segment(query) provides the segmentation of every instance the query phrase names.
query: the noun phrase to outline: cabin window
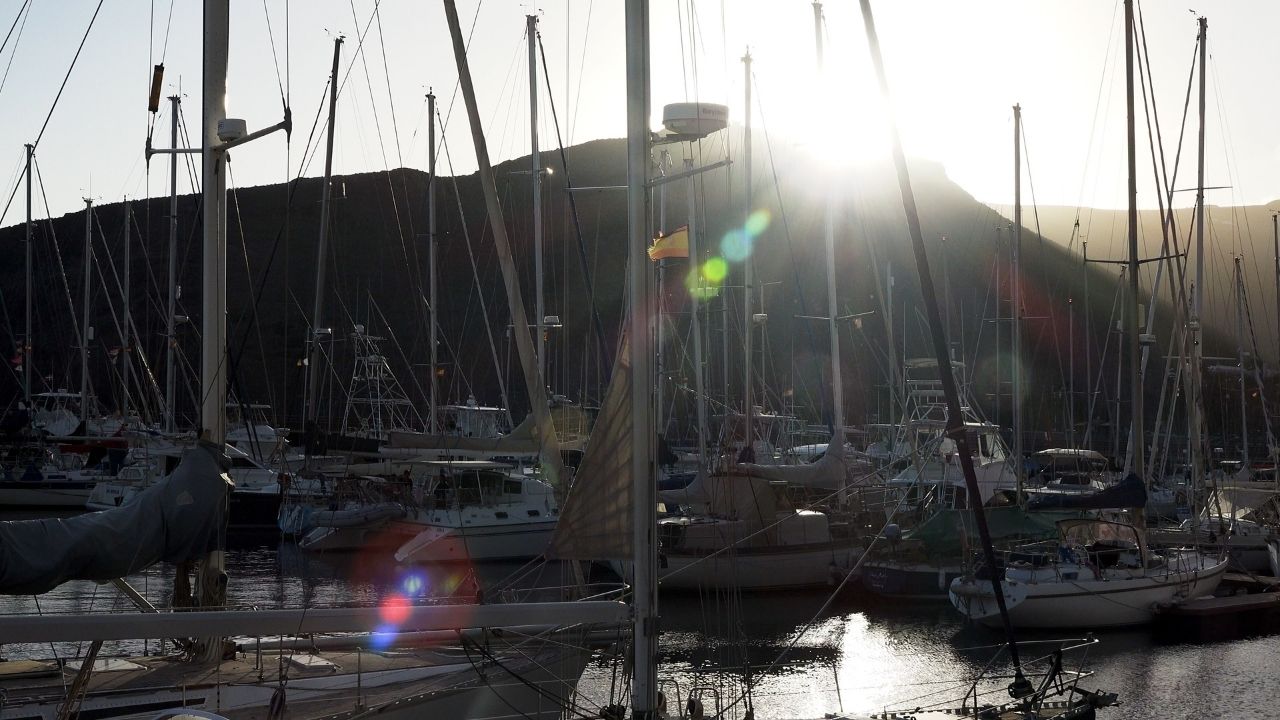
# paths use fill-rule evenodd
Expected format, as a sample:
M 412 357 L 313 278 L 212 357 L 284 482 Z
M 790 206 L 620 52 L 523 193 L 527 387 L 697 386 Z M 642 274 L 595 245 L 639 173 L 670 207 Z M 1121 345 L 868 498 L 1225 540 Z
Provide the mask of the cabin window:
M 514 480 L 506 480 L 503 487 L 504 493 L 508 495 L 522 495 L 522 483 Z
M 494 516 L 498 519 L 508 519 L 508 513 L 504 511 L 497 511 Z
M 537 510 L 528 510 L 527 513 L 529 517 L 536 517 L 540 516 L 540 512 Z

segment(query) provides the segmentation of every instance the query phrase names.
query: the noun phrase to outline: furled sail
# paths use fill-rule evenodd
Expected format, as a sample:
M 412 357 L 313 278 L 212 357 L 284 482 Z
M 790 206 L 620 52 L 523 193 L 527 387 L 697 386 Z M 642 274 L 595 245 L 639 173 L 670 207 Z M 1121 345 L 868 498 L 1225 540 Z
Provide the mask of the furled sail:
M 630 386 L 632 371 L 625 340 L 615 362 L 611 379 L 576 475 L 576 480 L 562 508 L 555 532 L 547 552 L 549 557 L 582 560 L 629 560 L 633 558 L 632 458 L 631 435 L 633 424 Z
M 127 576 L 160 561 L 175 563 L 193 560 L 217 548 L 225 528 L 231 481 L 226 473 L 231 461 L 214 445 L 204 443 L 185 451 L 179 464 L 168 477 L 138 494 L 134 501 L 119 508 L 67 518 L 0 522 L 0 594 L 42 594 L 69 580 L 109 581 Z

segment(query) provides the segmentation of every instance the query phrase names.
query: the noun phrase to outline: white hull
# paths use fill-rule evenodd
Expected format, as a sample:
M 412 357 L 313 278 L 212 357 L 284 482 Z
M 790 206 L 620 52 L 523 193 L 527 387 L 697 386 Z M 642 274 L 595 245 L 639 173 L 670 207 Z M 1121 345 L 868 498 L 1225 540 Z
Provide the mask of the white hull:
M 1151 577 L 1136 576 L 1131 578 L 1078 581 L 1034 582 L 1007 580 L 1002 583 L 1010 621 L 1016 628 L 1102 628 L 1145 624 L 1152 621 L 1156 607 L 1183 599 L 1209 595 L 1215 590 L 1227 568 L 1228 561 L 1207 561 L 1196 570 L 1166 573 Z M 989 581 L 960 578 L 952 584 L 950 594 L 953 605 L 971 619 L 988 626 L 1000 626 L 1001 619 Z
M 825 543 L 821 544 L 746 549 L 712 555 L 706 554 L 663 554 L 659 560 L 659 585 L 662 590 L 693 590 L 719 588 L 755 591 L 832 587 L 840 583 L 862 555 L 863 549 L 851 543 Z M 625 578 L 630 572 L 629 564 L 613 563 L 613 569 Z
M 395 553 L 395 559 L 402 563 L 427 563 L 521 559 L 537 557 L 547 548 L 556 524 L 554 520 L 481 526 L 438 525 L 397 522 L 392 526 L 395 531 L 408 539 Z

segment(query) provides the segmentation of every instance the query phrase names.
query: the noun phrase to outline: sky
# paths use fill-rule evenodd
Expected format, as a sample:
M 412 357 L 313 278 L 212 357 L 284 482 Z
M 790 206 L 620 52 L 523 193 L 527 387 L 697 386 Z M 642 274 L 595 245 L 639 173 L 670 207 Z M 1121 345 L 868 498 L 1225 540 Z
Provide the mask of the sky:
M 979 200 L 1001 207 L 1012 201 L 1012 104 L 1022 106 L 1028 166 L 1024 169 L 1024 201 L 1045 205 L 1121 207 L 1125 204 L 1124 97 L 1122 7 L 1116 0 L 892 0 L 873 4 L 907 154 L 941 162 L 949 177 Z M 451 150 L 439 172 L 470 173 L 475 169 L 442 3 L 424 0 L 233 0 L 228 110 L 254 130 L 280 120 L 283 95 L 291 101 L 295 127 L 292 143 L 275 135 L 233 151 L 231 182 L 243 188 L 322 172 L 322 157 L 302 158 L 324 94 L 335 34 L 345 34 L 334 168 L 341 174 L 426 165 L 425 93 L 435 88 Z M 145 111 L 152 64 L 165 63 L 163 95 L 182 94 L 184 123 L 199 127 L 201 4 L 190 0 L 115 0 L 104 2 L 53 112 L 48 114 L 99 0 L 0 0 L 0 32 L 20 18 L 0 56 L 0 188 L 6 201 L 21 176 L 24 143 L 38 141 L 37 160 L 51 214 L 77 211 L 86 195 L 103 202 L 167 193 L 167 162 L 143 162 L 144 141 L 153 122 L 157 148 L 169 143 L 168 105 L 154 119 Z M 875 162 L 887 158 L 884 112 L 870 67 L 858 2 L 846 0 L 824 4 L 827 74 L 816 70 L 813 9 L 809 0 L 654 0 L 651 6 L 652 94 L 656 130 L 664 103 L 696 99 L 727 104 L 734 125 L 744 120 L 742 55 L 750 48 L 754 81 L 753 124 L 776 141 L 805 146 L 835 165 Z M 540 81 L 540 146 L 547 151 L 557 146 L 549 109 L 554 102 L 566 144 L 625 135 L 622 1 L 590 0 L 458 0 L 459 13 L 471 37 L 469 55 L 493 162 L 525 155 L 530 148 L 525 15 L 537 13 L 551 82 Z M 1212 204 L 1258 204 L 1280 197 L 1280 146 L 1274 76 L 1280 65 L 1280 46 L 1271 36 L 1280 24 L 1280 3 L 1269 0 L 1198 1 L 1194 9 L 1210 19 L 1206 179 Z M 1170 164 L 1176 147 L 1196 36 L 1195 14 L 1183 3 L 1148 1 L 1142 11 L 1159 116 Z M 1194 185 L 1194 99 L 1178 182 L 1179 189 Z M 1155 206 L 1149 154 L 1139 156 L 1141 206 Z M 0 224 L 22 221 L 21 191 Z M 1138 140 L 1146 147 L 1145 119 L 1140 113 Z M 36 217 L 44 216 L 44 200 L 37 189 Z M 1177 203 L 1190 204 L 1193 193 L 1179 193 Z

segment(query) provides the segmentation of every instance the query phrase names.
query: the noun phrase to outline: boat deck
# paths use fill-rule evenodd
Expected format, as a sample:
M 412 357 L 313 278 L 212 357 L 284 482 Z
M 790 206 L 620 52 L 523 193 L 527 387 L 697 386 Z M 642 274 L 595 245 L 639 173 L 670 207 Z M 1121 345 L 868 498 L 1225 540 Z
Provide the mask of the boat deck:
M 500 706 L 507 692 L 527 693 L 529 678 L 552 696 L 565 697 L 580 675 L 587 653 L 568 653 L 539 644 L 522 649 L 501 640 L 484 648 L 399 648 L 383 650 L 256 651 L 251 643 L 233 659 L 207 664 L 189 662 L 176 655 L 98 658 L 89 677 L 78 715 L 86 720 L 152 714 L 167 708 L 190 707 L 246 720 L 267 719 L 276 696 L 288 704 L 288 716 L 296 718 L 342 718 L 372 707 L 393 712 L 400 705 L 422 713 L 424 702 L 455 699 L 457 709 L 473 709 L 478 688 Z M 79 661 L 24 661 L 0 662 L 0 692 L 6 696 L 4 718 L 10 720 L 55 718 L 80 669 Z

